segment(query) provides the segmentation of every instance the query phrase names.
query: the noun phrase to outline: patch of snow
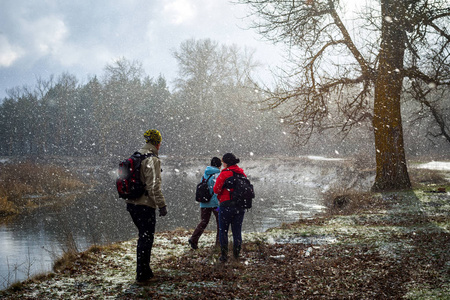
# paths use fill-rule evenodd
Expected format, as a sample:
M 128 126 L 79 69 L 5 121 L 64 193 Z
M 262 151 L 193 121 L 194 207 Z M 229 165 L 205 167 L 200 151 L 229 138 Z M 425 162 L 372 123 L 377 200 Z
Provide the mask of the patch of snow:
M 285 259 L 285 255 L 277 255 L 273 256 L 269 256 L 274 259 L 281 260 Z
M 308 159 L 313 160 L 330 161 L 343 161 L 346 159 L 340 158 L 329 158 L 321 156 L 307 156 Z
M 267 237 L 266 242 L 270 244 L 294 244 L 317 245 L 321 245 L 332 244 L 337 243 L 337 238 L 331 235 L 321 236 L 315 235 L 317 236 L 310 236 L 292 235 L 274 236 L 269 234 Z M 313 250 L 311 249 L 310 253 Z
M 43 197 L 43 195 L 39 195 L 38 194 L 34 195 L 25 195 L 21 198 L 28 199 L 38 199 Z
M 450 171 L 450 162 L 434 161 L 431 162 L 423 164 L 421 164 L 416 168 L 422 169 L 437 170 L 446 171 Z
M 308 247 L 308 248 L 304 254 L 304 257 L 309 257 L 311 255 L 313 248 L 312 247 Z
M 302 205 L 301 206 L 309 208 L 315 210 L 322 210 L 326 208 L 327 207 L 322 205 L 311 203 L 313 204 L 309 203 L 298 203 L 298 205 Z

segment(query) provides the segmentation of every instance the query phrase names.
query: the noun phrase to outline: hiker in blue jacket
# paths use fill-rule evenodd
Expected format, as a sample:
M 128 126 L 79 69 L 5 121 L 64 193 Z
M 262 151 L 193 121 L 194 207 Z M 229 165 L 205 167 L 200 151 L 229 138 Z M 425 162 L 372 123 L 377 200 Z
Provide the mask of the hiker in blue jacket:
M 200 203 L 201 216 L 201 220 L 194 231 L 191 237 L 188 241 L 190 245 L 193 249 L 198 249 L 198 242 L 201 236 L 209 223 L 210 218 L 212 213 L 214 214 L 216 221 L 216 239 L 215 246 L 219 246 L 219 232 L 218 213 L 217 209 L 219 205 L 218 199 L 216 194 L 214 194 L 213 189 L 216 179 L 220 173 L 221 161 L 218 157 L 213 157 L 211 161 L 211 165 L 206 168 L 202 179 L 208 179 L 208 185 L 210 193 L 213 195 L 210 201 L 205 203 Z

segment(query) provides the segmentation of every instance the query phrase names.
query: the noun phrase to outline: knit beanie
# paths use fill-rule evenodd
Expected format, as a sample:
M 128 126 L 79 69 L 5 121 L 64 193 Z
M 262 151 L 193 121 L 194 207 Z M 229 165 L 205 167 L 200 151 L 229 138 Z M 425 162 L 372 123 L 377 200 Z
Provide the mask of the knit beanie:
M 222 161 L 228 165 L 229 166 L 234 165 L 240 162 L 240 159 L 236 158 L 237 157 L 233 154 L 231 153 L 227 153 L 223 155 Z
M 155 129 L 149 129 L 151 130 L 147 130 L 144 134 L 144 137 L 147 143 L 150 143 L 156 146 L 157 145 L 160 143 L 161 143 L 162 139 L 161 135 L 159 131 Z
M 217 157 L 213 157 L 211 161 L 211 166 L 219 168 L 222 164 L 220 159 Z

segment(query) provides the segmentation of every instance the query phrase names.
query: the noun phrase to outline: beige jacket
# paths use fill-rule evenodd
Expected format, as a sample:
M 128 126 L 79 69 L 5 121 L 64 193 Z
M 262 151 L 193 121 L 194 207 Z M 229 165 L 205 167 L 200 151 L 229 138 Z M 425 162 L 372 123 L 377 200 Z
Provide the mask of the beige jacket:
M 140 198 L 136 199 L 130 199 L 125 202 L 138 205 L 144 205 L 149 206 L 156 209 L 166 206 L 165 199 L 162 193 L 161 186 L 161 165 L 160 160 L 157 155 L 158 155 L 158 151 L 155 146 L 150 143 L 147 143 L 138 151 L 142 154 L 152 153 L 156 156 L 151 156 L 147 158 L 142 161 L 140 170 L 141 180 L 143 182 L 146 184 L 146 191 Z

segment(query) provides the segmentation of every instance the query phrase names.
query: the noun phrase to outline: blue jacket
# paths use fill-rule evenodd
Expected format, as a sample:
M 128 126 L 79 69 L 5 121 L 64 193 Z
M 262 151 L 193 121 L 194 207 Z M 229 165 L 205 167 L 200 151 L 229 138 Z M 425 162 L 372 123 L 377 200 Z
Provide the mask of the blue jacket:
M 220 172 L 220 169 L 216 167 L 211 166 L 207 166 L 207 168 L 206 168 L 203 176 L 202 181 L 204 177 L 206 180 L 210 175 L 214 174 L 208 181 L 208 185 L 210 193 L 213 195 L 210 201 L 206 203 L 200 203 L 200 208 L 210 208 L 217 207 L 219 206 L 219 202 L 216 194 L 213 194 L 213 189 L 216 180 Z

